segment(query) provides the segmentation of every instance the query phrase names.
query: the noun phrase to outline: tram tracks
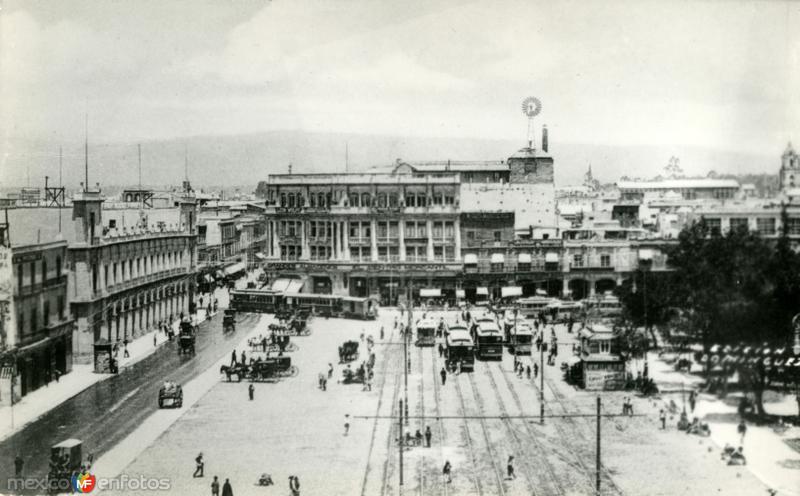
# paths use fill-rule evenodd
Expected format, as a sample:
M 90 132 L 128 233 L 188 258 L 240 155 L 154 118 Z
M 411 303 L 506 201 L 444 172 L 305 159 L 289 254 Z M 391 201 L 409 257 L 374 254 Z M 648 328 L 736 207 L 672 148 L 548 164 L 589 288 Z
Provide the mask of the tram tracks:
M 535 465 L 544 467 L 550 482 L 550 489 L 544 493 L 550 495 L 554 494 L 565 495 L 566 493 L 556 474 L 551 462 L 547 459 L 546 450 L 538 436 L 530 427 L 529 420 L 523 418 L 521 422 L 527 434 L 528 440 L 535 445 L 535 453 L 539 453 L 538 457 L 530 455 L 530 450 L 525 450 L 526 443 L 519 437 L 511 424 L 511 419 L 506 419 L 508 429 L 515 440 L 520 453 L 527 453 L 526 457 Z M 516 390 L 507 376 L 507 372 L 501 368 L 502 361 L 497 366 L 516 407 L 520 414 L 524 414 L 523 404 Z M 495 392 L 497 403 L 501 406 L 504 415 L 509 416 L 492 370 L 494 368 L 492 364 L 486 364 L 489 378 Z M 525 475 L 532 485 L 536 479 L 530 475 L 531 466 L 526 463 L 521 466 L 529 472 Z M 531 486 L 534 495 L 533 486 Z
M 437 376 L 436 365 L 436 355 L 432 348 L 431 352 L 432 380 L 436 410 L 436 427 L 438 435 L 438 442 L 441 455 L 441 459 L 445 459 L 445 452 L 444 448 L 446 441 L 446 433 L 441 418 L 440 388 L 439 379 Z M 449 492 L 449 488 L 443 477 L 440 477 L 443 495 L 448 496 Z M 434 464 L 435 473 L 438 475 L 438 466 Z

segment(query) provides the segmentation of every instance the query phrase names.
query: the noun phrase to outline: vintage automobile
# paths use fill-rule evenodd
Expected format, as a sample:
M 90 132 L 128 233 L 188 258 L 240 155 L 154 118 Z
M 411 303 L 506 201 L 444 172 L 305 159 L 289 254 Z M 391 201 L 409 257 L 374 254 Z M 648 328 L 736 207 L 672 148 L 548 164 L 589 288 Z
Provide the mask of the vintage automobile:
M 237 330 L 236 329 L 236 311 L 231 309 L 227 309 L 224 311 L 223 322 L 223 332 L 233 331 Z
M 190 321 L 186 320 L 180 323 L 180 328 L 178 342 L 178 354 L 195 354 L 195 346 L 196 332 L 195 328 Z
M 263 360 L 254 362 L 250 365 L 248 377 L 250 381 L 263 381 L 278 378 L 298 376 L 299 369 L 291 364 L 291 358 L 286 356 L 278 356 L 276 357 L 269 357 Z
M 64 488 L 72 489 L 72 477 L 79 472 L 82 464 L 82 440 L 70 438 L 52 446 L 47 481 L 49 492 L 53 493 L 64 492 Z
M 174 382 L 166 380 L 159 390 L 158 399 L 158 404 L 159 408 L 163 408 L 166 406 L 170 406 L 176 408 L 181 408 L 182 406 L 183 395 L 181 386 Z

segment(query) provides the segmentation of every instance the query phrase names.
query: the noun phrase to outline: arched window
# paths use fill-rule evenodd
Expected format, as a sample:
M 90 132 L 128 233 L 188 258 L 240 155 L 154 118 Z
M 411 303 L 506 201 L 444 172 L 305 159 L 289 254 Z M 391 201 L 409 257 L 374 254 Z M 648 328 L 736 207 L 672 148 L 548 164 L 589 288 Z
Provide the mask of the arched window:
M 315 208 L 316 206 L 316 199 L 315 195 L 311 194 L 309 200 L 310 198 L 310 206 L 311 208 Z
M 351 193 L 350 196 L 350 206 L 353 207 L 358 207 L 359 205 L 359 195 L 356 193 Z
M 293 194 L 289 194 L 288 197 L 288 207 L 290 208 L 294 208 L 295 206 L 295 195 Z
M 280 206 L 285 208 L 287 205 L 287 203 L 286 194 L 282 193 L 280 197 Z
M 361 196 L 361 206 L 368 207 L 369 207 L 371 203 L 370 201 L 370 197 L 369 193 L 363 193 Z
M 325 194 L 323 193 L 318 193 L 318 205 L 320 208 L 324 208 L 326 205 L 325 198 Z

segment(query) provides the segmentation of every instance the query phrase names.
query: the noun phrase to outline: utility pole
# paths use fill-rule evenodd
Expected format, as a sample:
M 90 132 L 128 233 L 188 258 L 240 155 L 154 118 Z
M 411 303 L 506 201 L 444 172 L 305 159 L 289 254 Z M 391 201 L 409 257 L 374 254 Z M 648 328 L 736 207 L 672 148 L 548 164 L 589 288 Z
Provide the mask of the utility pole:
M 403 367 L 405 372 L 404 375 L 404 389 L 406 424 L 408 424 L 408 367 L 408 342 L 412 328 L 412 324 L 413 320 L 412 313 L 413 304 L 411 299 L 413 295 L 413 284 L 411 280 L 409 280 L 409 296 L 407 304 L 408 310 L 408 319 L 406 328 L 403 334 L 404 356 L 404 360 Z
M 543 426 L 544 422 L 544 364 L 543 360 L 544 352 L 544 347 L 545 343 L 544 338 L 544 324 L 541 327 L 541 342 L 539 347 L 540 349 L 540 422 Z
M 597 405 L 596 430 L 596 491 L 598 496 L 600 495 L 601 487 L 601 398 L 598 396 L 596 401 Z
M 85 183 L 84 192 L 87 192 L 89 187 L 88 178 L 88 108 L 85 114 Z
M 398 426 L 399 428 L 398 435 L 399 457 L 399 485 L 402 486 L 403 484 L 403 413 L 404 403 L 402 398 L 399 403 L 399 422 Z

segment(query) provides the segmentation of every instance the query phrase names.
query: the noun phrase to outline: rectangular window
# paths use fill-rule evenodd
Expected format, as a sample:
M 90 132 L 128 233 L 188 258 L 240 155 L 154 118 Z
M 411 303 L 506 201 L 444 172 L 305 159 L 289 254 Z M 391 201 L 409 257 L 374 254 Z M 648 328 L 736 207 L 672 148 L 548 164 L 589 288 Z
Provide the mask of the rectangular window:
M 31 333 L 35 333 L 37 331 L 38 325 L 38 321 L 37 308 L 32 308 L 31 310 L 30 325 Z
M 600 353 L 610 353 L 610 342 L 608 341 L 600 341 L 599 345 L 599 349 Z
M 441 246 L 435 246 L 434 249 L 434 260 L 438 262 L 440 262 L 444 261 L 444 248 Z
M 447 195 L 449 196 L 445 196 L 445 204 L 448 205 L 453 205 L 454 203 L 454 198 L 455 197 Z
M 717 218 L 706 218 L 705 221 L 709 229 L 710 234 L 717 236 L 721 234 L 721 219 Z
M 581 254 L 577 254 L 573 255 L 573 266 L 576 267 L 582 267 L 583 265 L 583 255 Z
M 35 285 L 36 281 L 36 273 L 35 262 L 30 262 L 29 266 L 30 272 L 30 282 L 31 286 Z
M 789 218 L 787 225 L 787 233 L 790 235 L 800 235 L 800 218 Z
M 529 272 L 531 269 L 531 264 L 529 263 L 518 263 L 518 271 L 521 272 Z
M 64 318 L 65 304 L 65 297 L 62 295 L 58 297 L 58 314 L 59 320 L 63 320 Z
M 399 238 L 399 223 L 397 222 L 393 222 L 389 223 L 389 237 L 393 239 L 395 239 Z
M 446 222 L 448 223 L 445 223 L 445 235 L 446 239 L 453 239 L 454 237 L 454 223 L 450 222 Z
M 494 241 L 497 242 L 501 241 L 501 231 L 493 231 Z
M 310 237 L 315 238 L 317 237 L 317 223 L 313 221 L 311 222 L 310 223 Z
M 467 239 L 471 241 L 475 239 L 475 231 L 471 230 L 470 230 L 466 232 L 466 235 Z
M 443 224 L 439 222 L 435 222 L 433 226 L 433 235 L 435 239 L 441 239 L 443 234 Z
M 611 265 L 611 256 L 608 254 L 601 254 L 600 259 L 600 263 L 601 267 L 610 267 Z
M 24 266 L 20 263 L 17 267 L 18 290 L 21 293 L 23 285 L 23 278 Z
M 730 218 L 730 230 L 735 232 L 738 231 L 748 231 L 748 218 Z
M 384 262 L 388 261 L 388 251 L 387 247 L 383 246 L 382 247 L 378 247 L 378 260 L 382 262 Z
M 452 245 L 447 245 L 443 248 L 445 248 L 445 261 L 446 261 L 450 262 L 455 260 L 455 247 Z
M 758 234 L 763 236 L 770 235 L 774 235 L 776 232 L 776 223 L 775 218 L 757 218 L 757 228 Z
M 43 312 L 43 327 L 47 327 L 49 326 L 50 316 L 50 303 L 49 299 L 44 301 Z

